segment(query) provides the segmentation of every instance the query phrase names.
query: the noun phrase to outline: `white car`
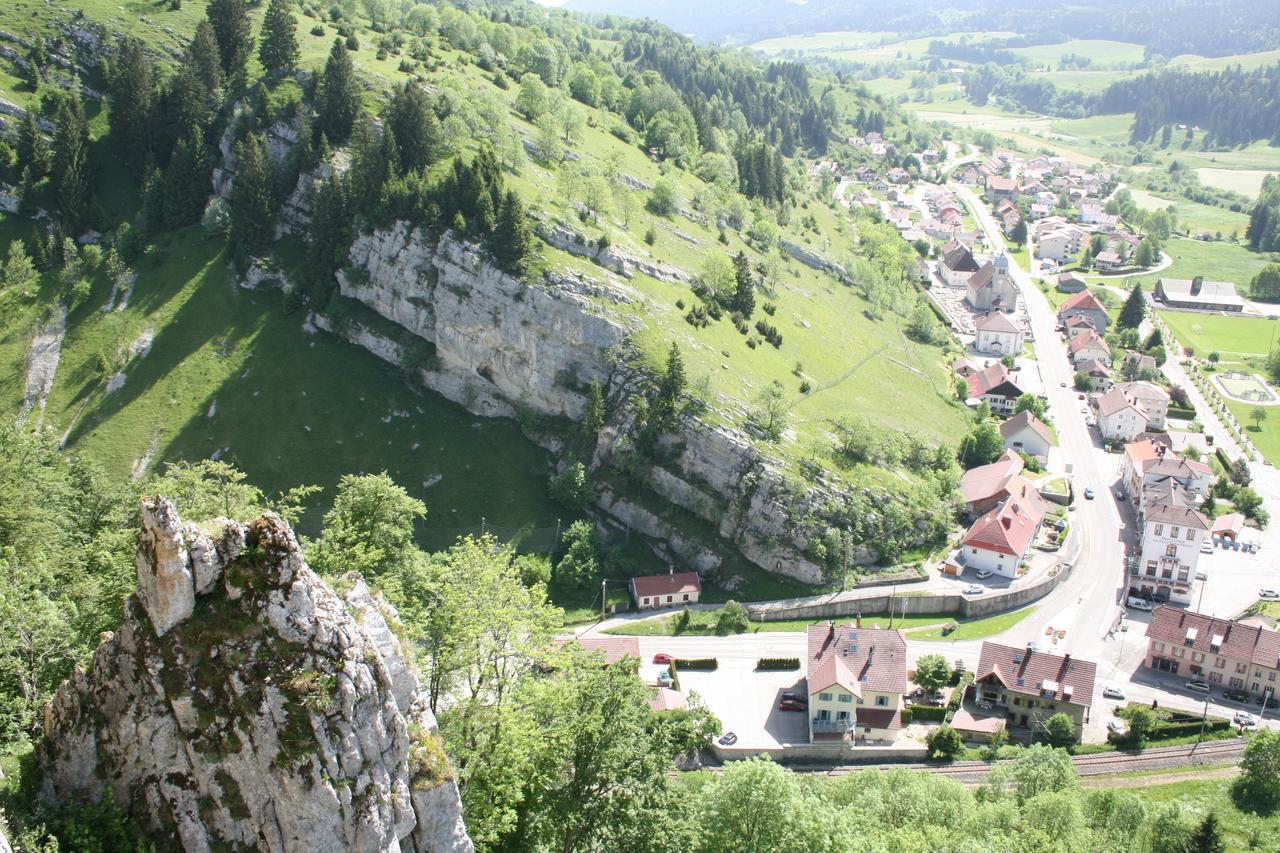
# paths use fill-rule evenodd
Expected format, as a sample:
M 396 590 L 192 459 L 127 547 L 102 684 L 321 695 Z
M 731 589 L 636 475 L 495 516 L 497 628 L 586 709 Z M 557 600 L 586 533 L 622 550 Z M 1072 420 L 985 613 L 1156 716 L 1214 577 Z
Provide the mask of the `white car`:
M 1127 730 L 1125 723 L 1119 720 L 1109 720 L 1107 726 L 1109 732 L 1119 735 L 1125 734 Z
M 1195 580 L 1202 581 L 1207 581 L 1208 577 L 1207 573 L 1203 570 L 1197 570 L 1195 574 Z
M 1266 599 L 1280 599 L 1280 592 L 1271 588 L 1263 588 L 1259 590 L 1259 597 Z
M 980 580 L 989 578 L 993 575 L 993 571 L 983 569 L 977 571 L 976 575 Z
M 1240 726 L 1250 726 L 1256 724 L 1256 718 L 1251 714 L 1247 712 L 1237 712 L 1233 718 L 1233 723 Z
M 1212 554 L 1214 551 L 1214 544 L 1210 541 L 1207 540 L 1201 543 L 1200 549 L 1200 553 L 1205 554 Z
M 981 595 L 985 593 L 985 587 L 977 584 L 970 584 L 963 588 L 963 594 L 968 595 Z
M 1127 606 L 1137 610 L 1149 612 L 1153 610 L 1151 603 L 1147 599 L 1132 595 L 1127 597 Z
M 1125 695 L 1120 689 L 1113 687 L 1106 687 L 1103 692 L 1103 696 L 1108 699 L 1123 700 L 1125 699 Z

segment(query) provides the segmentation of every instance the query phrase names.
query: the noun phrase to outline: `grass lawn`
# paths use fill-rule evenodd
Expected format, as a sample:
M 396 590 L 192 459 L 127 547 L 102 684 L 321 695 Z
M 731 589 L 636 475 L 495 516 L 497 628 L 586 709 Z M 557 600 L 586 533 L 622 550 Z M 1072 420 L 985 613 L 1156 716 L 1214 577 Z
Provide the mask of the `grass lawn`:
M 1227 208 L 1197 203 L 1183 199 L 1163 197 L 1139 188 L 1133 187 L 1129 189 L 1136 205 L 1145 210 L 1166 210 L 1172 206 L 1176 212 L 1179 229 L 1188 229 L 1194 234 L 1206 233 L 1211 234 L 1221 233 L 1225 237 L 1229 238 L 1232 232 L 1243 234 L 1248 222 L 1248 214 L 1233 212 Z
M 1265 177 L 1273 172 L 1265 170 L 1229 169 L 1204 167 L 1196 170 L 1202 184 L 1215 186 L 1234 191 L 1249 196 L 1257 196 Z
M 1247 295 L 1249 282 L 1267 263 L 1274 262 L 1276 256 L 1253 252 L 1240 245 L 1225 241 L 1203 242 L 1187 238 L 1173 238 L 1165 244 L 1164 250 L 1174 258 L 1174 262 L 1166 269 L 1158 274 L 1134 277 L 1146 289 L 1153 289 L 1159 277 L 1191 279 L 1199 275 L 1211 280 L 1227 281 L 1235 284 L 1240 295 Z
M 1280 811 L 1263 816 L 1239 809 L 1231 797 L 1232 778 L 1221 778 L 1152 785 L 1129 789 L 1141 797 L 1150 812 L 1169 803 L 1177 803 L 1184 816 L 1195 824 L 1210 812 L 1216 814 L 1227 850 L 1265 849 L 1269 839 L 1274 839 L 1280 830 Z
M 1139 72 L 1084 70 L 1064 70 L 1058 71 L 1036 72 L 1030 76 L 1052 82 L 1058 89 L 1077 90 L 1090 94 L 1099 93 L 1116 81 L 1134 76 Z
M 1272 600 L 1260 600 L 1245 611 L 1250 615 L 1258 615 L 1271 622 L 1272 625 L 1280 624 L 1280 601 Z
M 1206 356 L 1213 351 L 1220 352 L 1225 363 L 1238 362 L 1250 355 L 1264 357 L 1269 353 L 1280 326 L 1280 321 L 1263 318 L 1169 310 L 1160 310 L 1159 315 L 1169 327 L 1182 345 L 1193 347 L 1198 355 Z
M 1227 400 L 1226 402 L 1229 410 L 1243 429 L 1244 433 L 1269 462 L 1275 465 L 1280 463 L 1280 407 L 1271 406 L 1263 407 L 1268 416 L 1258 428 L 1251 416 L 1256 404 Z
M 943 642 L 980 639 L 991 637 L 1010 629 L 1033 613 L 1036 608 L 1032 606 L 1018 610 L 979 619 L 959 623 L 959 628 L 944 636 L 940 627 L 908 632 L 908 639 L 919 641 L 938 641 Z
M 660 617 L 630 622 L 604 632 L 609 634 L 632 636 L 707 636 L 716 634 L 714 626 L 719 610 L 692 610 L 689 626 L 682 630 L 677 630 L 675 623 L 677 614 L 668 614 Z M 753 622 L 749 633 L 771 632 L 804 632 L 810 625 L 825 624 L 826 619 L 801 619 L 761 622 Z M 891 627 L 909 630 L 944 623 L 954 617 L 943 615 L 895 616 Z M 863 614 L 863 625 L 869 627 L 890 627 L 888 614 Z M 851 617 L 842 617 L 839 621 L 853 621 Z

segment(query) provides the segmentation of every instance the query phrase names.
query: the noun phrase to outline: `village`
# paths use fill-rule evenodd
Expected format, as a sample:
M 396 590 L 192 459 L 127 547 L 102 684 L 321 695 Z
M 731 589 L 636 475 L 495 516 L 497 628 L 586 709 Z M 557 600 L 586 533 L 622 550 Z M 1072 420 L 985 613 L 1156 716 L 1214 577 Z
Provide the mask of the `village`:
M 1119 188 L 1110 174 L 1057 157 L 965 156 L 949 142 L 947 152 L 925 151 L 907 157 L 913 168 L 862 166 L 847 173 L 831 161 L 814 164 L 809 176 L 830 182 L 836 202 L 871 209 L 921 252 L 917 281 L 964 351 L 950 363 L 962 398 L 995 426 L 1003 450 L 995 461 L 965 470 L 959 486 L 965 516 L 924 580 L 908 589 L 850 591 L 828 596 L 747 605 L 753 632 L 730 636 L 655 636 L 634 626 L 655 618 L 684 618 L 700 607 L 701 583 L 693 571 L 631 580 L 634 611 L 581 631 L 579 641 L 610 659 L 640 658 L 641 675 L 656 686 L 655 708 L 685 707 L 692 698 L 718 715 L 726 730 L 715 748 L 725 759 L 757 754 L 802 761 L 898 760 L 923 754 L 930 733 L 945 723 L 973 744 L 1037 741 L 1126 742 L 1130 707 L 1164 708 L 1173 719 L 1240 731 L 1274 725 L 1280 634 L 1256 607 L 1279 596 L 1275 574 L 1258 555 L 1270 538 L 1265 516 L 1241 496 L 1241 452 L 1179 363 L 1177 344 L 1154 308 L 1220 314 L 1248 310 L 1230 283 L 1160 278 L 1151 292 L 1132 296 L 1126 275 L 1158 272 L 1166 263 L 1108 204 Z M 975 615 L 1031 612 L 988 639 L 947 639 L 957 626 L 945 613 Z M 860 142 L 872 161 L 896 155 L 871 134 Z M 770 621 L 812 619 L 802 630 L 770 631 Z

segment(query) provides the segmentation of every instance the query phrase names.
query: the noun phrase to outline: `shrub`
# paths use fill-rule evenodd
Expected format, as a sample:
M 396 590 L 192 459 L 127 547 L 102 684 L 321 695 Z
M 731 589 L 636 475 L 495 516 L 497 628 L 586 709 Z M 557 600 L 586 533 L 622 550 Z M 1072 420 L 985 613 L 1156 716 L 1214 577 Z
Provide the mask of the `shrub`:
M 733 634 L 745 632 L 749 627 L 749 619 L 745 608 L 739 603 L 733 600 L 729 600 L 720 611 L 717 618 L 716 629 L 717 634 Z
M 952 760 L 964 750 L 964 742 L 960 733 L 950 726 L 943 725 L 929 734 L 927 741 L 930 757 L 939 760 Z M 914 708 L 913 715 L 918 716 Z
M 761 671 L 782 671 L 797 670 L 800 666 L 800 662 L 798 658 L 759 658 L 756 665 L 756 670 Z
M 703 658 L 699 659 L 675 659 L 673 662 L 674 666 L 679 669 L 695 671 L 715 671 L 718 667 L 718 660 L 715 658 Z
M 911 709 L 914 719 L 918 721 L 932 721 L 941 722 L 946 720 L 947 708 L 924 705 L 914 705 Z

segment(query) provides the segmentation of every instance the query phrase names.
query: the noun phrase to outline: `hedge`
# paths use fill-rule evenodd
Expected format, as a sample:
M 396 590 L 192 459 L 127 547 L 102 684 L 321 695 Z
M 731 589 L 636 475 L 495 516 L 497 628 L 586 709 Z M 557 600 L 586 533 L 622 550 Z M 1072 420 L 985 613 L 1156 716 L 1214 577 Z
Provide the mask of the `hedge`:
M 914 709 L 911 707 L 907 707 L 902 709 L 900 713 L 901 723 L 904 727 L 912 723 L 914 716 Z
M 909 710 L 916 721 L 936 721 L 941 722 L 945 720 L 948 712 L 948 708 L 935 706 L 923 705 L 913 705 Z
M 718 662 L 716 658 L 703 658 L 701 659 L 675 659 L 674 663 L 679 669 L 695 671 L 712 671 L 718 669 Z
M 799 669 L 800 663 L 798 658 L 759 658 L 756 665 L 756 670 L 761 671 L 776 671 L 794 670 Z
M 954 690 L 947 705 L 947 710 L 954 711 L 958 709 L 962 703 L 964 694 L 968 686 L 974 682 L 975 678 L 973 671 L 967 671 L 961 675 L 959 683 Z

